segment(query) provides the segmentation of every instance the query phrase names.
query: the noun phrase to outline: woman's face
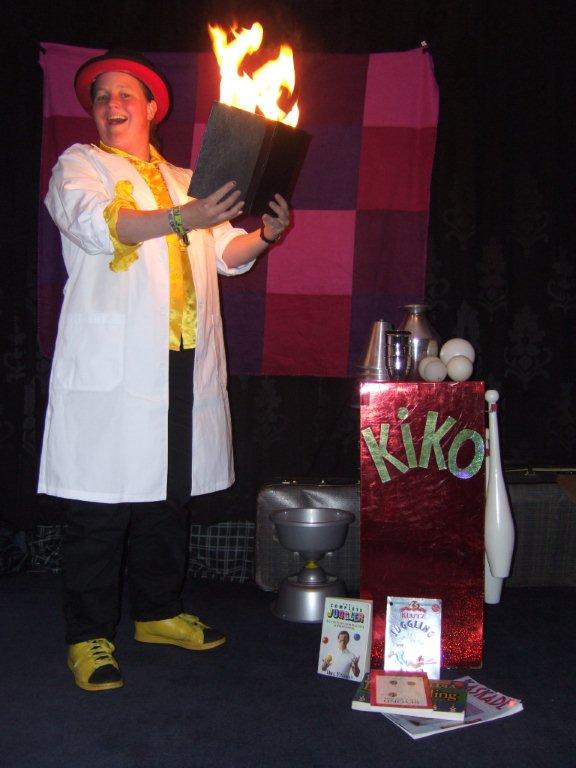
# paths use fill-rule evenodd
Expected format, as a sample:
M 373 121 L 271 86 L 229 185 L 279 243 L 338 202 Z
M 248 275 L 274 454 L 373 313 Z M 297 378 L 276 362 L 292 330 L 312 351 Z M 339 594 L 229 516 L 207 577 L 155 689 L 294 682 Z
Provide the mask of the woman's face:
M 138 79 L 126 73 L 118 72 L 108 72 L 99 76 L 94 85 L 93 115 L 100 138 L 107 145 L 135 154 L 144 146 L 148 146 L 150 126 L 156 112 L 157 106 L 155 101 L 148 101 L 141 83 Z

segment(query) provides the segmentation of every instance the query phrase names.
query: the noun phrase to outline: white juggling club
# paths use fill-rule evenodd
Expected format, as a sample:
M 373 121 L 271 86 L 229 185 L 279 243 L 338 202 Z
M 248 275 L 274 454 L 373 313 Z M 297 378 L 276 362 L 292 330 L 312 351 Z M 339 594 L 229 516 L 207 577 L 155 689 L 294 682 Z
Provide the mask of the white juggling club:
M 488 405 L 489 450 L 488 479 L 485 514 L 485 552 L 492 576 L 500 578 L 504 578 L 509 575 L 515 540 L 515 529 L 505 483 L 500 454 L 497 414 L 497 402 L 500 394 L 495 390 L 489 390 L 484 394 Z
M 493 576 L 485 552 L 484 555 L 484 602 L 487 604 L 498 604 L 500 601 L 504 582 L 504 578 Z M 485 474 L 485 489 L 487 493 L 489 473 L 489 430 L 487 427 L 486 432 Z

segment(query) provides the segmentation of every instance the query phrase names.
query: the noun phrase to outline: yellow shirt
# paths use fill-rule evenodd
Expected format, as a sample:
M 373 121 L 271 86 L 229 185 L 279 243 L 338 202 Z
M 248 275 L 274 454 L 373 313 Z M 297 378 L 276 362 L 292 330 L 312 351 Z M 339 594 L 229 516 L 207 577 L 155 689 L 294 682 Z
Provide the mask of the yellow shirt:
M 169 345 L 171 350 L 188 349 L 196 347 L 196 297 L 191 268 L 186 247 L 174 232 L 166 235 L 169 259 L 170 288 Z M 128 180 L 117 182 L 115 189 L 115 198 L 105 209 L 104 216 L 109 228 L 114 248 L 114 256 L 109 266 L 114 271 L 126 271 L 138 257 L 137 251 L 140 244 L 126 244 L 119 241 L 117 233 L 117 220 L 120 209 L 127 208 L 134 210 L 140 209 L 132 196 L 133 186 Z M 125 157 L 136 169 L 144 179 L 152 192 L 159 208 L 171 208 L 174 204 L 171 199 L 163 177 L 157 165 L 165 160 L 150 144 L 150 161 L 146 162 L 119 149 L 109 147 L 100 141 L 100 149 Z

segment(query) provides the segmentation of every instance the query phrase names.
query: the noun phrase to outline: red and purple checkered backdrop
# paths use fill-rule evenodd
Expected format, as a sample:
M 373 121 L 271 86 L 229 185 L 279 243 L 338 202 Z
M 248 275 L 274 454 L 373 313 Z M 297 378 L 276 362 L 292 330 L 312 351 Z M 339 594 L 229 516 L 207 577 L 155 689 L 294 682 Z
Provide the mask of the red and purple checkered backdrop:
M 238 374 L 352 376 L 375 319 L 400 320 L 402 304 L 421 301 L 424 295 L 430 181 L 434 155 L 438 110 L 438 91 L 430 53 L 418 49 L 394 53 L 349 55 L 296 53 L 295 58 L 301 115 L 299 126 L 313 137 L 292 198 L 293 228 L 283 240 L 246 275 L 220 281 L 230 372 Z M 219 71 L 212 53 L 151 53 L 146 55 L 169 77 L 175 96 L 173 113 L 161 130 L 163 153 L 172 163 L 193 168 L 212 103 L 219 98 Z M 104 51 L 49 43 L 43 44 L 40 60 L 44 73 L 44 103 L 41 166 L 41 200 L 45 195 L 52 167 L 60 153 L 72 143 L 98 140 L 92 121 L 76 101 L 73 89 L 74 74 L 83 61 Z M 65 275 L 57 231 L 42 204 L 39 219 L 38 311 L 40 346 L 45 355 L 52 354 Z M 248 220 L 238 224 L 251 227 L 257 222 Z

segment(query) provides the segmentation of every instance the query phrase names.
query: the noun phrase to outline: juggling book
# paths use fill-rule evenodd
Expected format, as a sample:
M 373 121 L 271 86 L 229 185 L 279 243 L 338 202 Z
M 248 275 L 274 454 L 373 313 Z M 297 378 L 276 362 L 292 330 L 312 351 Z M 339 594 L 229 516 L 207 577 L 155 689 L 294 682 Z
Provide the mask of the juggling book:
M 440 678 L 441 654 L 441 637 L 442 603 L 440 599 L 388 596 L 387 601 L 383 668 L 387 671 L 425 672 L 431 680 Z
M 491 689 L 468 676 L 464 676 L 454 681 L 465 685 L 467 692 L 467 699 L 465 717 L 461 722 L 445 720 L 438 720 L 401 716 L 385 713 L 384 716 L 394 724 L 403 730 L 413 739 L 418 739 L 460 728 L 477 725 L 521 712 L 524 708 L 521 701 Z
M 372 670 L 370 680 L 370 704 L 372 709 L 381 713 L 385 713 L 423 717 L 430 717 L 433 712 L 433 707 L 430 683 L 426 674 L 422 672 L 388 672 L 381 670 Z
M 465 715 L 467 696 L 467 689 L 465 683 L 461 681 L 451 680 L 430 680 L 433 712 L 427 715 L 427 717 L 463 722 Z
M 352 700 L 352 709 L 363 711 L 374 711 L 370 703 L 370 672 L 367 672 L 364 676 L 363 680 L 359 684 Z
M 445 680 L 429 680 L 432 703 L 432 710 L 426 709 L 426 718 L 461 722 L 464 721 L 467 696 L 467 689 L 465 683 L 461 681 Z M 355 710 L 383 713 L 381 708 L 377 706 L 372 706 L 370 695 L 370 674 L 367 673 L 355 692 L 351 706 Z
M 206 197 L 229 181 L 235 181 L 244 202 L 244 213 L 260 214 L 273 212 L 267 207 L 276 192 L 289 199 L 311 137 L 301 130 L 228 105 L 215 102 L 212 107 L 199 154 L 189 188 L 189 195 L 195 197 Z
M 324 608 L 317 673 L 355 681 L 361 681 L 370 668 L 370 656 L 372 636 L 372 601 L 345 597 L 326 597 Z

